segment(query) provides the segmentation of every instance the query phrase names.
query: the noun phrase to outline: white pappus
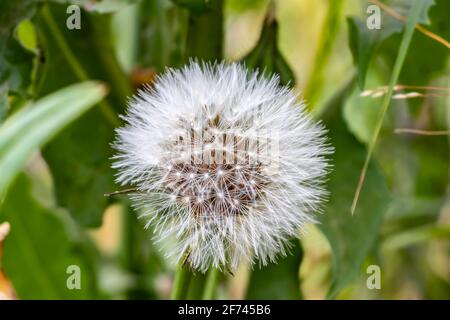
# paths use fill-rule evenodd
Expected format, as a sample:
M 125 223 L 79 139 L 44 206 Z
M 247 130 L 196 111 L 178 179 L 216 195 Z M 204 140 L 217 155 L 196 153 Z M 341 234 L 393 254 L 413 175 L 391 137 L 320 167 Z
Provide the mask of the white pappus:
M 131 197 L 149 225 L 153 225 L 156 240 L 161 242 L 167 255 L 186 262 L 194 269 L 204 272 L 212 266 L 233 271 L 243 259 L 264 265 L 287 253 L 290 239 L 299 235 L 307 222 L 315 222 L 314 216 L 326 194 L 322 184 L 329 168 L 326 156 L 333 151 L 328 144 L 323 126 L 314 122 L 305 111 L 303 103 L 291 89 L 281 86 L 277 76 L 267 78 L 236 63 L 200 63 L 192 61 L 181 69 L 169 69 L 157 79 L 152 87 L 145 88 L 130 100 L 124 126 L 118 129 L 114 146 L 117 151 L 113 166 L 118 170 L 117 182 L 123 185 L 134 185 L 137 191 Z

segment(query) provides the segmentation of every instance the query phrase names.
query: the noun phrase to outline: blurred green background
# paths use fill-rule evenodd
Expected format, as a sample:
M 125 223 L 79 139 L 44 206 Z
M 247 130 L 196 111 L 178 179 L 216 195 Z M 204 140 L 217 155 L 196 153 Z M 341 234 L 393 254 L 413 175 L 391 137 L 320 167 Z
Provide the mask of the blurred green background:
M 175 267 L 151 241 L 152 234 L 131 208 L 126 196 L 108 197 L 103 195 L 116 190 L 111 162 L 114 129 L 122 124 L 118 115 L 125 111 L 127 98 L 167 67 L 180 67 L 192 58 L 214 61 L 243 61 L 248 68 L 259 68 L 267 74 L 278 73 L 282 83 L 293 87 L 306 99 L 309 111 L 329 128 L 330 140 L 336 151 L 332 158 L 333 170 L 327 182 L 330 198 L 319 217 L 320 224 L 308 226 L 308 232 L 294 245 L 290 256 L 264 268 L 243 265 L 235 275 L 221 274 L 215 298 L 224 299 L 450 299 L 450 203 L 449 198 L 450 0 L 423 0 L 416 30 L 404 59 L 398 58 L 407 18 L 415 1 L 403 0 L 374 1 L 354 0 L 72 0 L 0 0 L 0 299 L 164 299 L 169 298 Z M 387 89 L 395 62 L 400 59 L 403 65 L 369 166 L 354 216 L 350 209 L 369 144 L 379 122 L 384 99 L 390 95 Z M 205 276 L 195 272 L 187 298 L 201 299 Z M 367 28 L 368 6 L 374 4 L 380 8 L 381 30 Z M 72 264 L 80 267 L 81 290 L 69 290 L 67 284 Z M 380 266 L 381 289 L 369 289 L 366 283 L 372 274 L 370 265 Z M 80 29 L 69 29 L 66 24 L 78 10 L 70 5 L 80 8 Z

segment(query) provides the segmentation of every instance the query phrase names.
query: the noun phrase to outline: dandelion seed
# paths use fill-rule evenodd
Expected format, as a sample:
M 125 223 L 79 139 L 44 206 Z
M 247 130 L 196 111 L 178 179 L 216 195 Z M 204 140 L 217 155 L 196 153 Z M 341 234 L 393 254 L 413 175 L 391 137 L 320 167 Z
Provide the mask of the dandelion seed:
M 192 62 L 180 70 L 170 69 L 156 80 L 153 87 L 142 90 L 130 101 L 125 126 L 118 129 L 115 147 L 118 151 L 113 167 L 118 169 L 117 182 L 124 185 L 133 183 L 141 192 L 131 197 L 155 229 L 155 235 L 168 255 L 179 261 L 185 259 L 192 268 L 205 272 L 210 266 L 235 271 L 240 261 L 259 262 L 263 265 L 286 253 L 290 238 L 297 236 L 305 224 L 316 222 L 314 217 L 326 195 L 322 182 L 329 169 L 325 156 L 333 151 L 327 144 L 324 127 L 314 122 L 305 112 L 303 104 L 289 88 L 280 86 L 278 77 L 267 78 L 246 70 L 241 64 L 201 64 Z M 265 152 L 259 152 L 263 145 Z

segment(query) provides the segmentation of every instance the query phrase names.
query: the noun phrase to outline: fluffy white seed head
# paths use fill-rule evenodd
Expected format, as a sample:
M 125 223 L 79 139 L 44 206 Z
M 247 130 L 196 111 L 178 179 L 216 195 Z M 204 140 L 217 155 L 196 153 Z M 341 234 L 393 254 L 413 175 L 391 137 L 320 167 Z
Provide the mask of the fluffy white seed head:
M 157 79 L 153 87 L 144 89 L 130 101 L 125 126 L 117 130 L 115 165 L 118 170 L 117 182 L 123 185 L 135 185 L 139 191 L 132 197 L 146 219 L 154 227 L 156 239 L 167 246 L 166 254 L 179 260 L 185 258 L 192 268 L 205 272 L 211 266 L 235 270 L 241 260 L 258 261 L 264 265 L 286 253 L 290 238 L 297 236 L 306 223 L 312 222 L 326 193 L 321 184 L 328 168 L 325 156 L 332 151 L 327 145 L 323 127 L 313 122 L 304 110 L 304 105 L 290 89 L 280 86 L 277 76 L 267 79 L 255 72 L 249 72 L 241 64 L 202 64 L 192 62 L 180 70 L 170 69 Z

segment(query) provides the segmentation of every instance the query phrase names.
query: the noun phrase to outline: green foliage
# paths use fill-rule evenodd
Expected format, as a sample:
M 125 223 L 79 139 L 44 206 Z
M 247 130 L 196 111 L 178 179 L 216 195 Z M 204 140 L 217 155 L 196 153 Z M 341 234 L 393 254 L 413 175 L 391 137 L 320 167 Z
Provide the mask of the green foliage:
M 21 97 L 26 97 L 31 80 L 32 63 L 34 54 L 25 49 L 19 42 L 14 35 L 15 28 L 20 21 L 28 17 L 34 12 L 35 4 L 31 1 L 23 1 L 19 2 L 7 1 L 3 1 L 0 5 L 0 41 L 0 121 L 5 117 L 9 109 L 9 104 L 8 95 L 15 95 Z
M 402 31 L 404 26 L 404 23 L 392 17 L 385 13 L 381 14 L 381 20 L 382 24 L 380 29 L 369 29 L 366 24 L 366 18 L 354 17 L 348 18 L 348 23 L 350 46 L 355 63 L 358 68 L 358 78 L 360 88 L 364 88 L 366 76 L 369 64 L 374 52 L 382 42 L 395 33 Z M 400 12 L 404 17 L 407 16 L 411 8 L 413 1 L 404 0 L 400 1 L 394 1 L 393 9 Z M 429 21 L 427 14 L 428 11 L 433 4 L 433 0 L 426 0 L 418 20 L 419 23 L 428 23 Z
M 136 281 L 135 285 L 127 288 L 126 297 L 132 299 L 154 299 L 158 296 L 153 285 L 157 274 L 163 270 L 163 264 L 156 248 L 149 239 L 152 236 L 150 230 L 144 229 L 144 222 L 136 219 L 136 213 L 131 207 L 128 200 L 124 200 L 123 233 L 123 240 L 121 244 L 121 250 L 119 260 L 122 267 L 130 272 L 135 277 Z
M 0 35 L 0 120 L 5 116 L 9 108 L 8 94 L 13 94 L 22 97 L 27 97 L 27 89 L 31 82 L 30 75 L 32 68 L 32 60 L 34 56 L 32 53 L 22 47 L 18 41 L 12 37 L 5 38 Z
M 407 124 L 414 124 L 422 118 L 427 117 L 426 123 L 429 130 L 438 130 L 447 125 L 441 121 L 442 109 L 436 104 L 424 114 L 417 111 L 422 109 L 419 101 L 413 99 L 407 102 L 401 100 L 391 104 L 394 110 L 389 113 L 389 118 L 380 137 L 380 150 L 376 154 L 384 170 L 387 174 L 392 188 L 399 198 L 419 199 L 435 203 L 433 216 L 437 216 L 445 197 L 445 190 L 448 183 L 448 176 L 442 173 L 449 171 L 449 149 L 446 137 L 417 137 L 411 138 L 392 134 L 396 126 Z M 431 80 L 443 75 L 446 71 L 445 66 L 448 62 L 448 49 L 420 33 L 416 33 L 411 42 L 413 50 L 409 50 L 404 61 L 405 66 L 400 74 L 400 83 L 426 86 Z M 356 87 L 345 105 L 345 116 L 348 126 L 360 141 L 368 143 L 374 132 L 380 109 L 380 99 L 360 96 L 361 91 Z M 419 22 L 430 24 L 430 30 L 441 35 L 449 35 L 443 17 L 450 4 L 446 1 L 435 1 L 435 5 L 428 0 L 420 15 Z M 394 35 L 381 44 L 379 52 L 390 70 L 393 65 L 394 50 L 398 50 L 399 35 Z M 386 82 L 387 78 L 380 75 L 386 70 L 384 66 L 368 73 L 369 85 L 372 89 Z M 414 216 L 423 210 L 409 206 L 405 206 L 410 208 L 410 214 Z M 394 8 L 400 12 L 408 12 L 409 6 L 405 3 L 403 9 Z M 431 49 L 433 57 L 427 57 Z M 434 150 L 431 154 L 428 150 Z
M 255 48 L 243 58 L 243 60 L 248 68 L 258 69 L 268 75 L 277 74 L 280 78 L 280 83 L 284 85 L 295 85 L 295 76 L 278 48 L 278 23 L 274 18 L 272 13 L 269 12 L 263 27 L 260 38 Z
M 299 275 L 299 266 L 301 262 L 303 254 L 301 246 L 299 242 L 295 240 L 288 256 L 280 258 L 277 264 L 272 263 L 264 267 L 255 266 L 255 267 L 251 274 L 246 296 L 247 299 L 301 299 Z
M 354 215 L 349 214 L 359 177 L 359 171 L 363 164 L 366 153 L 365 149 L 349 132 L 340 114 L 340 108 L 332 118 L 332 122 L 327 123 L 330 131 L 331 143 L 335 149 L 333 157 L 333 170 L 329 178 L 328 186 L 330 197 L 323 214 L 318 217 L 321 223 L 319 226 L 328 239 L 333 252 L 333 263 L 334 267 L 333 280 L 329 293 L 329 297 L 333 297 L 359 274 L 362 264 L 372 248 L 379 233 L 384 213 L 390 200 L 390 196 L 382 174 L 374 163 L 369 166 L 365 181 L 364 190 L 358 203 L 358 207 Z
M 90 107 L 91 107 L 105 95 L 106 91 L 104 86 L 98 83 L 90 82 L 75 85 L 56 92 L 38 101 L 33 105 L 23 109 L 5 122 L 0 129 L 0 170 L 2 174 L 0 178 L 0 195 L 3 196 L 9 184 L 21 168 L 30 155 L 59 132 L 63 127 L 75 119 Z M 61 109 L 61 105 L 66 106 Z
M 376 122 L 381 111 L 380 99 L 368 98 L 360 95 L 363 93 L 359 86 L 354 86 L 351 93 L 347 98 L 343 107 L 343 116 L 349 128 L 349 131 L 362 143 L 368 144 L 375 130 Z M 388 79 L 379 79 L 382 77 L 375 72 L 369 72 L 366 80 L 368 87 L 373 88 L 381 86 Z M 394 130 L 393 129 L 391 124 L 390 128 L 387 120 L 384 124 L 385 127 L 389 127 L 390 130 Z
M 308 101 L 308 104 L 313 108 L 316 103 L 317 98 L 322 94 L 323 87 L 325 80 L 325 69 L 332 53 L 332 47 L 335 43 L 335 40 L 339 33 L 341 22 L 341 14 L 343 6 L 343 0 L 337 0 L 331 2 L 328 8 L 327 15 L 323 27 L 320 42 L 320 46 L 317 50 L 316 57 L 315 55 L 313 70 L 308 81 L 308 84 L 305 90 L 305 96 Z
M 96 291 L 94 277 L 89 271 L 88 263 L 78 247 L 75 239 L 70 233 L 62 217 L 63 213 L 59 210 L 46 208 L 33 198 L 30 179 L 21 174 L 13 185 L 0 211 L 0 220 L 5 220 L 10 222 L 12 229 L 4 248 L 4 268 L 14 284 L 14 288 L 22 299 L 84 299 L 95 298 Z M 72 265 L 79 266 L 81 271 L 80 278 L 81 290 L 69 290 L 66 283 L 68 278 L 67 268 Z
M 114 56 L 107 54 L 113 50 L 108 38 L 110 33 L 106 32 L 110 16 L 93 17 L 86 15 L 83 21 L 84 27 L 80 30 L 69 30 L 64 28 L 66 16 L 65 7 L 53 5 L 43 9 L 35 18 L 39 41 L 43 44 L 45 61 L 40 67 L 36 78 L 39 83 L 38 92 L 40 96 L 69 84 L 88 78 L 102 79 L 112 88 L 108 100 L 86 114 L 65 130 L 44 149 L 43 153 L 54 176 L 56 195 L 60 205 L 66 207 L 78 222 L 86 226 L 100 226 L 103 212 L 109 200 L 102 195 L 116 189 L 113 179 L 114 174 L 109 159 L 113 154 L 110 145 L 114 135 L 113 129 L 119 122 L 116 114 L 124 109 L 127 97 L 131 92 L 128 82 Z
M 22 1 L 2 1 L 0 4 L 0 21 L 2 22 L 0 26 L 0 34 L 4 36 L 9 36 L 17 25 L 24 19 L 31 16 L 34 12 L 36 5 L 35 1 L 31 0 L 26 0 Z
M 411 45 L 414 50 L 409 50 L 405 60 L 405 66 L 409 66 L 401 72 L 399 82 L 406 84 L 412 83 L 415 85 L 428 85 L 434 78 L 444 75 L 448 75 L 447 67 L 449 55 L 449 49 L 440 43 L 431 39 L 420 32 L 416 32 L 412 40 Z M 427 1 L 427 17 L 425 18 L 423 12 L 420 22 L 424 24 L 428 30 L 437 34 L 445 39 L 450 39 L 450 30 L 447 11 L 448 13 L 450 9 L 450 1 L 435 0 L 434 3 Z M 394 53 L 398 45 L 400 34 L 395 34 L 382 44 L 379 49 L 380 54 L 387 63 L 389 67 L 393 65 Z M 417 103 L 410 103 L 416 105 L 417 110 Z
M 189 15 L 187 11 L 174 5 L 167 0 L 146 0 L 141 2 L 139 13 L 139 32 L 138 51 L 137 58 L 140 64 L 145 67 L 152 67 L 159 71 L 163 71 L 166 66 L 179 66 L 185 62 L 185 50 L 187 33 L 186 31 Z
M 450 42 L 450 0 L 387 0 L 381 2 L 403 18 L 399 20 L 382 10 L 380 30 L 369 30 L 366 25 L 368 1 L 362 1 L 357 8 L 349 8 L 346 1 L 277 1 L 273 7 L 271 1 L 206 0 L 24 0 L 20 1 L 0 1 L 0 174 L 0 220 L 11 223 L 11 233 L 0 247 L 0 263 L 20 299 L 168 298 L 173 271 L 151 242 L 152 230 L 145 230 L 125 197 L 106 198 L 103 194 L 117 190 L 111 165 L 113 130 L 122 123 L 118 115 L 125 112 L 128 97 L 146 82 L 151 83 L 156 75 L 167 67 L 180 67 L 191 59 L 220 61 L 227 43 L 239 40 L 255 26 L 257 43 L 241 60 L 248 68 L 260 70 L 268 75 L 278 74 L 282 84 L 294 87 L 303 91 L 313 114 L 326 125 L 335 154 L 331 156 L 332 170 L 326 183 L 329 199 L 318 216 L 319 228 L 330 244 L 332 273 L 317 281 L 317 287 L 324 283 L 328 289 L 328 298 L 362 297 L 397 298 L 412 290 L 414 297 L 450 298 L 448 273 L 440 271 L 448 269 L 448 195 L 450 146 L 447 136 L 425 136 L 396 134 L 396 127 L 445 132 L 449 130 L 449 50 L 443 42 Z M 211 272 L 207 275 L 187 272 L 179 275 L 179 289 L 188 284 L 178 295 L 192 299 L 209 297 L 229 298 L 228 294 L 243 289 L 247 299 L 300 299 L 310 294 L 300 290 L 299 269 L 303 265 L 313 269 L 318 262 L 305 245 L 295 241 L 291 253 L 274 264 L 251 270 L 246 288 L 227 288 L 228 275 Z M 375 262 L 383 268 L 383 291 L 369 293 L 365 287 L 363 266 Z M 293 20 L 312 13 L 321 19 L 319 38 L 314 47 L 308 45 L 311 30 L 296 30 Z M 81 7 L 81 30 L 66 29 L 67 8 L 71 3 Z M 69 290 L 66 285 L 68 265 L 78 265 L 81 269 L 81 290 Z M 302 34 L 301 55 L 289 52 L 296 45 L 287 43 L 279 29 Z M 369 163 L 356 212 L 351 216 L 352 203 L 365 159 Z M 416 31 L 399 49 L 399 45 L 416 22 L 441 39 Z M 391 94 L 418 91 L 425 96 L 414 99 L 391 100 Z M 382 87 L 389 88 L 379 98 L 360 95 L 364 90 Z M 423 4 L 416 21 L 405 23 L 415 3 Z M 42 155 L 43 169 L 37 162 L 23 167 L 33 153 Z M 100 229 L 101 238 L 94 243 L 87 234 Z M 341 56 L 344 72 L 333 71 Z M 42 191 L 50 195 L 46 205 L 38 196 Z M 309 63 L 312 70 L 304 77 L 301 67 Z M 395 84 L 412 85 L 413 89 L 394 89 Z M 233 29 L 228 24 L 227 10 L 233 13 Z M 102 247 L 110 243 L 119 242 L 111 252 Z M 311 61 L 296 61 L 297 57 L 307 57 L 311 53 Z M 261 14 L 267 7 L 267 13 L 261 29 Z M 347 68 L 353 56 L 354 73 Z M 282 6 L 293 7 L 283 14 Z M 359 296 L 349 293 L 353 287 Z M 260 18 L 254 17 L 256 7 Z
M 388 250 L 395 250 L 402 249 L 405 247 L 413 246 L 415 244 L 426 241 L 430 239 L 441 239 L 450 240 L 450 227 L 443 227 L 432 225 L 426 225 L 399 233 L 385 240 L 383 249 Z

